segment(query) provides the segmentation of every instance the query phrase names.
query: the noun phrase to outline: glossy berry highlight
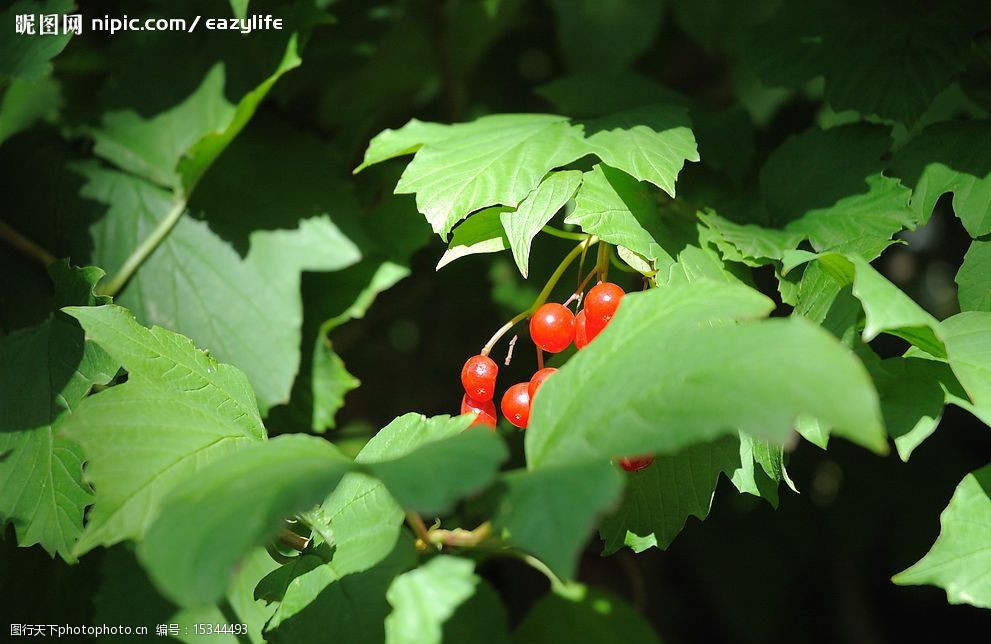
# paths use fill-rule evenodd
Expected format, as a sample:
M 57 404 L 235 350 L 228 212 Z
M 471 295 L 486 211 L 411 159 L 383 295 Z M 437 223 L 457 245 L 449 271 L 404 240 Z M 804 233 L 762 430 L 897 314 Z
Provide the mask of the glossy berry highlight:
M 484 425 L 494 429 L 497 424 L 496 409 L 493 400 L 483 401 L 478 401 L 465 394 L 462 399 L 460 413 L 463 414 L 473 413 L 477 416 L 470 426 Z
M 650 466 L 654 461 L 654 455 L 644 455 L 632 457 L 616 459 L 622 469 L 628 472 L 638 472 Z
M 519 428 L 525 429 L 528 424 L 530 409 L 529 382 L 525 382 L 512 385 L 503 396 L 501 403 L 501 409 L 504 416 L 510 423 Z
M 547 378 L 557 372 L 557 368 L 547 367 L 537 371 L 528 383 L 528 393 L 530 401 L 532 401 L 538 388 L 542 385 Z
M 530 332 L 531 338 L 536 345 L 545 351 L 552 353 L 561 352 L 569 346 L 575 337 L 575 316 L 568 308 L 558 303 L 546 303 L 537 309 L 530 321 Z
M 475 400 L 481 402 L 493 400 L 498 370 L 498 366 L 491 358 L 481 355 L 475 355 L 468 359 L 461 370 L 461 380 L 466 394 Z

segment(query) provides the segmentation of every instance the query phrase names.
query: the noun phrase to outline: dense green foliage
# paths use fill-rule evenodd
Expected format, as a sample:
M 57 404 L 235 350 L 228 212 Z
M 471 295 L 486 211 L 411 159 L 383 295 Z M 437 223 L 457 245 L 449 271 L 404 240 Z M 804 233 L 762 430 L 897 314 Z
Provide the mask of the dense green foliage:
M 200 639 L 193 625 L 210 624 L 230 641 L 450 642 L 870 640 L 920 635 L 929 625 L 893 624 L 913 609 L 941 610 L 940 636 L 986 621 L 991 597 L 991 7 L 987 2 L 598 0 L 328 0 L 105 3 L 110 17 L 280 16 L 283 30 L 96 33 L 84 6 L 82 36 L 15 34 L 17 16 L 77 12 L 69 0 L 20 0 L 0 13 L 0 168 L 5 183 L 0 230 L 0 599 L 13 623 L 180 625 L 180 641 Z M 555 372 L 533 400 L 525 432 L 503 421 L 491 432 L 458 414 L 460 364 L 480 349 L 500 364 L 497 396 L 538 369 L 524 320 L 543 303 L 580 301 L 586 276 L 612 279 L 627 290 L 614 319 L 588 347 L 547 357 Z M 656 460 L 640 472 L 623 472 L 615 460 L 647 453 Z

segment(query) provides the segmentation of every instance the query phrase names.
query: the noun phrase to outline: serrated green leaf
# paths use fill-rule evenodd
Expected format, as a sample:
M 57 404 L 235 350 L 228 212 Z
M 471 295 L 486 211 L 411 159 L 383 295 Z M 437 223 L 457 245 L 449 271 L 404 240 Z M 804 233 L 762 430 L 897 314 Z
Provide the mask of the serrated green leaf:
M 236 564 L 253 548 L 261 545 L 275 533 L 284 518 L 317 504 L 354 465 L 331 444 L 320 438 L 302 435 L 285 435 L 249 446 L 200 470 L 195 477 L 175 487 L 161 504 L 161 509 L 139 546 L 139 558 L 163 594 L 180 605 L 191 606 L 216 601 L 228 586 Z
M 967 475 L 958 486 L 940 519 L 941 529 L 940 535 L 927 555 L 911 567 L 893 577 L 893 582 L 903 585 L 929 584 L 938 586 L 946 590 L 948 601 L 953 604 L 965 603 L 984 608 L 991 608 L 991 464 Z
M 607 71 L 616 71 L 624 69 L 650 46 L 664 14 L 665 2 L 654 0 L 552 0 L 551 4 L 557 15 L 557 31 L 561 49 L 569 67 L 576 70 Z
M 947 358 L 951 368 L 972 402 L 980 411 L 980 415 L 987 419 L 991 418 L 991 312 L 981 312 L 971 311 L 955 315 L 942 322 Z
M 354 170 L 355 174 L 370 166 L 396 157 L 414 153 L 426 143 L 434 143 L 450 136 L 452 129 L 449 125 L 420 121 L 414 118 L 402 127 L 396 130 L 390 129 L 383 130 L 371 140 L 365 152 L 363 162 Z
M 699 155 L 687 111 L 683 107 L 675 105 L 655 105 L 635 109 L 592 121 L 586 124 L 588 147 L 607 165 L 623 171 L 640 181 L 647 181 L 657 186 L 671 196 L 675 197 L 675 181 L 685 161 L 699 161 Z
M 540 184 L 520 205 L 516 211 L 501 211 L 500 221 L 505 232 L 515 260 L 524 278 L 528 276 L 528 270 L 530 247 L 535 236 L 574 195 L 582 180 L 582 173 L 578 171 L 551 172 Z
M 514 635 L 514 642 L 518 644 L 550 644 L 565 641 L 571 642 L 592 641 L 603 644 L 625 644 L 632 642 L 647 644 L 659 644 L 660 640 L 640 614 L 620 598 L 604 590 L 582 587 L 578 597 L 566 597 L 556 594 L 548 594 L 531 609 Z
M 22 0 L 10 5 L 0 16 L 0 24 L 6 35 L 0 43 L 0 78 L 10 77 L 28 80 L 36 80 L 48 74 L 52 67 L 50 61 L 62 51 L 72 35 L 62 33 L 61 25 L 62 15 L 57 15 L 57 35 L 40 35 L 40 15 L 64 14 L 74 6 L 71 0 L 46 0 L 39 2 L 32 0 Z M 27 16 L 32 22 L 33 28 L 30 33 L 19 34 L 15 32 L 16 20 L 18 16 Z
M 335 550 L 329 563 L 340 576 L 365 570 L 376 564 L 392 550 L 399 536 L 404 515 L 402 506 L 394 500 L 381 481 L 361 473 L 352 473 L 347 475 L 338 487 L 312 516 L 322 524 L 322 530 L 333 532 Z M 465 423 L 462 419 L 443 416 L 428 418 L 418 414 L 406 414 L 390 423 L 369 440 L 354 460 L 360 464 L 370 464 L 404 456 L 418 448 L 464 432 Z
M 926 128 L 895 155 L 892 172 L 912 189 L 911 205 L 920 221 L 927 222 L 939 198 L 947 192 L 953 193 L 952 205 L 955 213 L 969 233 L 975 238 L 991 233 L 991 155 L 986 146 L 976 143 L 991 138 L 991 120 L 941 122 Z
M 424 144 L 404 172 L 395 190 L 399 194 L 415 193 L 418 210 L 423 213 L 435 232 L 446 238 L 453 226 L 474 211 L 496 205 L 515 207 L 533 190 L 550 170 L 568 164 L 586 153 L 580 129 L 569 124 L 565 117 L 535 114 L 503 114 L 480 118 L 473 122 L 451 126 L 450 136 Z
M 890 243 L 895 233 L 914 226 L 917 219 L 908 206 L 910 193 L 895 179 L 884 176 L 881 156 L 891 147 L 888 131 L 879 125 L 855 124 L 824 130 L 814 129 L 788 139 L 768 159 L 760 173 L 760 183 L 766 206 L 774 224 L 807 236 L 815 249 L 858 254 L 869 260 L 876 258 Z
M 597 517 L 616 501 L 622 489 L 623 479 L 618 470 L 605 459 L 596 462 L 564 463 L 533 471 L 515 470 L 501 477 L 503 492 L 492 526 L 518 548 L 535 556 L 563 579 L 571 579 L 575 574 L 580 552 L 594 526 Z
M 98 494 L 75 551 L 80 554 L 98 546 L 141 537 L 151 523 L 163 498 L 172 488 L 214 460 L 265 438 L 253 393 L 243 373 L 198 351 L 188 339 L 158 327 L 149 330 L 139 325 L 127 309 L 110 305 L 98 307 L 71 307 L 64 310 L 80 322 L 88 339 L 96 343 L 129 372 L 128 382 L 85 399 L 62 431 L 83 446 L 87 459 L 86 477 Z
M 386 600 L 386 592 L 395 577 L 416 565 L 416 554 L 411 538 L 404 536 L 388 556 L 377 565 L 369 570 L 344 576 L 338 575 L 332 566 L 318 565 L 293 578 L 284 597 L 266 628 L 266 640 L 274 643 L 328 640 L 346 642 L 383 642 L 385 637 L 384 622 L 391 609 Z M 315 555 L 303 555 L 319 559 Z
M 353 241 L 346 237 L 326 214 L 296 221 L 296 230 L 257 230 L 244 240 L 250 247 L 244 258 L 204 222 L 194 220 L 186 213 L 129 282 L 117 301 L 133 310 L 144 323 L 160 325 L 183 333 L 224 361 L 235 363 L 248 374 L 263 410 L 287 400 L 299 363 L 302 310 L 299 293 L 300 270 L 334 270 L 354 264 L 362 255 Z M 94 227 L 96 263 L 115 270 L 175 205 L 168 193 L 140 179 L 89 164 L 77 168 L 87 180 L 82 195 L 108 207 L 103 219 Z M 211 195 L 225 184 L 213 185 L 204 185 L 203 204 L 219 219 L 232 200 L 218 200 Z M 334 195 L 304 191 L 321 205 Z M 278 179 L 258 179 L 250 173 L 246 176 L 262 181 L 287 183 Z M 236 213 L 243 218 L 254 211 L 244 208 Z M 284 188 L 272 187 L 273 194 L 284 193 Z M 227 158 L 230 163 L 239 163 L 239 158 Z
M 697 215 L 703 223 L 718 234 L 717 244 L 724 258 L 728 260 L 744 263 L 750 266 L 759 266 L 769 263 L 768 260 L 781 260 L 785 252 L 797 248 L 804 238 L 802 233 L 783 230 L 766 228 L 752 224 L 741 225 L 730 221 L 712 212 L 701 212 Z
M 497 207 L 485 209 L 474 215 L 455 229 L 447 250 L 438 262 L 436 271 L 458 259 L 475 254 L 492 253 L 499 252 L 510 247 L 510 242 L 508 238 L 501 219 L 502 214 L 508 212 L 507 208 Z
M 673 455 L 658 455 L 649 467 L 639 472 L 627 474 L 624 497 L 621 506 L 601 523 L 599 531 L 604 541 L 604 554 L 611 554 L 626 545 L 638 553 L 653 547 L 667 549 L 691 515 L 703 521 L 708 514 L 719 474 L 731 474 L 741 465 L 739 439 L 732 437 L 724 437 L 715 442 L 694 445 Z
M 667 453 L 738 430 L 777 443 L 785 443 L 795 418 L 804 414 L 824 419 L 850 440 L 882 453 L 887 449 L 876 393 L 865 369 L 853 355 L 826 332 L 798 318 L 732 323 L 766 316 L 774 305 L 761 294 L 744 286 L 703 281 L 684 286 L 674 285 L 626 295 L 613 320 L 592 345 L 573 357 L 542 388 L 542 396 L 533 407 L 525 440 L 529 468 L 646 453 Z M 641 384 L 634 389 L 627 385 L 631 380 Z
M 575 209 L 565 218 L 565 223 L 579 225 L 584 232 L 597 236 L 604 241 L 624 247 L 649 259 L 668 256 L 647 229 L 654 226 L 657 218 L 656 204 L 646 186 L 623 172 L 599 163 L 591 171 L 584 173 L 582 184 L 575 198 Z
M 0 424 L 0 499 L 0 527 L 13 522 L 20 547 L 39 544 L 52 556 L 57 554 L 69 562 L 74 561 L 73 546 L 82 531 L 84 508 L 93 501 L 90 489 L 83 481 L 82 463 L 85 458 L 79 445 L 60 432 L 93 385 L 108 383 L 116 373 L 118 363 L 96 345 L 86 341 L 79 325 L 65 314 L 57 313 L 41 324 L 0 338 Z M 93 305 L 101 301 L 93 293 L 93 287 L 104 273 L 97 268 L 76 269 L 63 262 L 54 263 L 49 270 L 56 285 L 56 300 L 61 304 Z
M 962 311 L 991 311 L 991 241 L 975 241 L 971 243 L 970 247 L 965 255 L 964 260 L 956 276 L 955 280 L 959 287 L 958 296 Z
M 447 555 L 438 555 L 426 563 L 395 578 L 386 593 L 386 598 L 394 610 L 385 618 L 386 643 L 391 644 L 438 644 L 442 641 L 443 625 L 455 613 L 456 609 L 472 596 L 479 580 L 474 571 L 474 561 Z

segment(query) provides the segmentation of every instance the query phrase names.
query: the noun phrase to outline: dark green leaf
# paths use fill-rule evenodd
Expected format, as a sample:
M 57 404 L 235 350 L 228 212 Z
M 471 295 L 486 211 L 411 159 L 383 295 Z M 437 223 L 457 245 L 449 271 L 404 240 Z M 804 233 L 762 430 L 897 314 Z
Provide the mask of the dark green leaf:
M 569 598 L 554 594 L 547 595 L 532 608 L 514 635 L 515 644 L 550 644 L 560 642 L 595 642 L 603 644 L 626 644 L 633 642 L 648 644 L 659 644 L 660 640 L 642 616 L 619 597 L 602 590 L 591 588 L 583 588 L 579 597 Z

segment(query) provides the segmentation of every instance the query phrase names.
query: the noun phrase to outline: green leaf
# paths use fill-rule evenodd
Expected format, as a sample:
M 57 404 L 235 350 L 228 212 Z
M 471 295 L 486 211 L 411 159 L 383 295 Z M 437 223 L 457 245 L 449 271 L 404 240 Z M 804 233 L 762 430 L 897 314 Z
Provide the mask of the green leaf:
M 964 312 L 946 319 L 942 323 L 945 333 L 946 351 L 948 362 L 966 393 L 985 419 L 991 419 L 991 312 Z
M 557 31 L 561 49 L 569 67 L 576 70 L 607 71 L 617 71 L 625 68 L 650 47 L 664 14 L 665 2 L 652 0 L 554 0 L 550 3 L 557 15 Z
M 825 98 L 835 111 L 851 110 L 912 124 L 924 113 L 932 101 L 965 66 L 974 23 L 981 23 L 986 7 L 979 2 L 943 3 L 919 8 L 893 21 L 892 17 L 899 4 L 885 0 L 836 3 L 825 0 L 786 2 L 770 20 L 753 31 L 747 46 L 748 58 L 763 82 L 769 85 L 795 87 L 816 76 L 825 76 Z
M 320 559 L 314 555 L 303 555 L 317 560 L 317 565 L 304 567 L 308 571 L 293 578 L 284 597 L 266 628 L 266 639 L 276 644 L 284 642 L 292 643 L 305 641 L 382 642 L 385 637 L 384 622 L 391 609 L 386 599 L 386 593 L 394 578 L 414 566 L 417 558 L 411 537 L 404 536 L 388 556 L 376 566 L 368 570 L 344 576 L 339 575 L 331 565 L 319 565 Z
M 390 644 L 440 644 L 442 640 L 442 629 L 445 622 L 452 617 L 458 607 L 473 595 L 479 579 L 474 573 L 474 562 L 467 559 L 440 554 L 423 565 L 401 575 L 394 579 L 385 596 L 393 610 L 385 619 L 386 642 Z
M 796 249 L 804 238 L 804 234 L 783 230 L 766 228 L 752 224 L 741 225 L 730 221 L 712 212 L 701 212 L 697 214 L 701 221 L 718 235 L 716 241 L 721 253 L 726 260 L 744 263 L 750 266 L 759 266 L 767 264 L 772 260 L 782 260 L 786 251 Z
M 774 304 L 746 286 L 703 281 L 687 285 L 674 285 L 626 295 L 613 320 L 592 345 L 570 359 L 540 390 L 544 392 L 533 407 L 525 441 L 529 468 L 653 452 L 668 453 L 738 430 L 776 443 L 784 443 L 797 416 L 808 415 L 823 419 L 848 439 L 882 453 L 887 449 L 876 392 L 862 364 L 829 334 L 800 318 L 732 323 L 767 316 Z
M 514 642 L 518 644 L 550 644 L 560 642 L 595 642 L 605 644 L 626 644 L 633 642 L 648 644 L 659 644 L 660 640 L 641 615 L 620 598 L 604 590 L 583 587 L 579 597 L 571 598 L 552 593 L 545 596 L 531 609 L 514 635 Z
M 234 16 L 240 19 L 246 19 L 248 10 L 249 0 L 230 0 L 231 9 Z
M 238 90 L 228 86 L 228 75 L 237 75 L 239 70 L 224 62 L 214 63 L 204 75 L 199 85 L 190 95 L 147 118 L 134 109 L 109 110 L 103 114 L 101 127 L 91 133 L 95 141 L 94 153 L 124 170 L 185 195 L 189 195 L 203 174 L 250 120 L 258 106 L 278 79 L 286 72 L 300 65 L 301 61 L 297 53 L 297 33 L 291 33 L 282 48 L 282 57 L 272 70 L 267 70 L 256 85 L 238 95 Z M 158 40 L 150 41 L 150 50 L 144 54 L 162 56 L 161 50 L 169 47 L 167 35 Z M 240 51 L 250 45 L 242 42 L 235 46 Z M 128 101 L 127 105 L 140 105 L 140 101 Z M 228 98 L 232 93 L 238 96 L 233 102 Z M 141 91 L 139 86 L 128 91 Z
M 182 333 L 223 360 L 236 364 L 249 376 L 263 410 L 287 400 L 300 363 L 300 328 L 303 316 L 299 290 L 301 270 L 335 270 L 359 261 L 360 251 L 326 214 L 293 221 L 295 230 L 259 230 L 243 241 L 249 248 L 243 257 L 204 222 L 192 219 L 187 212 L 129 282 L 117 301 L 133 310 L 143 323 L 160 325 Z M 103 218 L 94 228 L 96 263 L 115 270 L 176 204 L 166 192 L 137 178 L 90 164 L 77 167 L 86 180 L 82 195 L 108 207 Z M 301 182 L 250 172 L 233 175 L 256 181 L 255 186 L 277 197 L 295 186 L 306 199 L 305 204 L 283 200 L 281 207 L 298 216 L 315 204 L 327 205 L 334 193 L 308 189 Z M 226 185 L 220 175 L 215 186 L 210 178 L 201 188 L 203 205 L 214 219 L 221 220 L 241 198 L 214 196 Z M 287 167 L 298 169 L 314 151 L 310 147 L 288 147 L 302 155 L 296 160 L 287 159 Z M 224 158 L 230 165 L 239 164 L 252 149 L 250 141 Z M 266 206 L 264 202 L 237 210 L 237 216 L 245 218 Z M 292 175 L 304 180 L 309 175 L 302 169 Z M 273 152 L 274 158 L 285 158 L 287 153 Z
M 575 198 L 575 209 L 565 218 L 565 223 L 579 225 L 584 232 L 597 236 L 604 241 L 624 247 L 649 259 L 667 256 L 648 230 L 654 226 L 657 218 L 656 205 L 646 186 L 623 172 L 599 163 L 591 171 L 584 173 L 582 185 Z
M 347 475 L 338 487 L 312 516 L 321 523 L 322 531 L 330 531 L 334 537 L 334 552 L 330 564 L 338 575 L 344 575 L 366 570 L 388 555 L 395 545 L 400 533 L 404 515 L 402 506 L 395 501 L 381 481 L 361 473 L 352 473 Z M 460 434 L 466 426 L 463 419 L 444 416 L 428 418 L 418 414 L 407 414 L 394 420 L 372 437 L 354 460 L 363 465 L 404 457 L 416 449 Z
M 881 360 L 871 354 L 864 361 L 878 389 L 886 429 L 893 438 L 900 458 L 907 462 L 912 452 L 927 438 L 934 433 L 941 420 L 948 391 L 966 397 L 948 365 L 938 361 L 912 357 L 897 357 Z
M 253 548 L 261 545 L 276 532 L 284 518 L 315 505 L 333 489 L 353 464 L 331 444 L 320 438 L 302 435 L 285 435 L 243 449 L 200 470 L 195 477 L 175 487 L 162 504 L 156 520 L 150 526 L 138 550 L 141 561 L 163 594 L 180 605 L 189 606 L 216 601 L 228 586 L 236 564 Z
M 635 109 L 589 122 L 586 126 L 588 146 L 606 165 L 620 169 L 640 181 L 647 181 L 657 186 L 671 196 L 675 197 L 675 181 L 685 161 L 699 161 L 698 151 L 687 112 L 683 107 L 675 105 L 656 105 Z
M 479 578 L 477 583 L 474 594 L 458 607 L 455 612 L 444 624 L 442 642 L 465 642 L 469 641 L 479 644 L 508 644 L 510 640 L 507 614 L 499 595 L 485 579 Z
M 474 215 L 455 229 L 447 250 L 442 256 L 436 267 L 436 271 L 460 258 L 476 254 L 500 252 L 510 247 L 510 243 L 501 220 L 503 214 L 508 212 L 507 208 L 494 207 L 485 209 Z
M 611 554 L 626 545 L 638 553 L 653 547 L 667 549 L 691 515 L 703 521 L 708 514 L 720 472 L 731 475 L 741 464 L 739 440 L 734 437 L 724 437 L 714 442 L 694 445 L 673 455 L 659 455 L 651 465 L 645 469 L 628 475 L 623 501 L 619 508 L 602 522 L 599 529 L 604 542 L 604 554 Z
M 955 279 L 959 287 L 958 296 L 961 310 L 991 311 L 991 241 L 979 241 L 975 240 L 970 245 Z
M 774 224 L 807 236 L 815 249 L 858 254 L 869 260 L 875 258 L 890 244 L 893 236 L 906 227 L 913 228 L 917 219 L 907 205 L 911 194 L 895 179 L 884 176 L 881 156 L 889 150 L 890 140 L 887 129 L 876 125 L 854 124 L 825 130 L 813 129 L 789 139 L 772 153 L 760 172 L 760 183 L 766 206 Z
M 551 172 L 540 184 L 520 205 L 516 211 L 505 211 L 500 214 L 500 220 L 505 232 L 515 260 L 524 278 L 528 277 L 528 270 L 530 247 L 535 236 L 574 195 L 582 181 L 582 173 L 578 171 Z
M 855 255 L 844 256 L 834 253 L 820 255 L 804 254 L 801 259 L 818 259 L 819 267 L 840 286 L 852 283 L 852 293 L 860 302 L 866 315 L 866 323 L 862 335 L 863 342 L 869 342 L 882 333 L 898 336 L 934 356 L 945 357 L 946 353 L 942 337 L 944 333 L 939 321 L 919 306 L 906 294 L 884 277 L 865 260 Z M 786 266 L 792 265 L 786 260 Z
M 451 136 L 452 127 L 444 124 L 419 121 L 414 118 L 405 125 L 397 130 L 389 129 L 383 130 L 371 140 L 365 152 L 363 162 L 354 170 L 355 174 L 370 166 L 396 157 L 414 153 L 426 143 L 435 143 Z
M 537 88 L 535 92 L 553 104 L 560 112 L 576 118 L 598 117 L 648 105 L 661 103 L 674 104 L 689 103 L 685 97 L 634 72 L 606 73 L 579 73 L 563 76 Z
M 30 0 L 22 0 L 11 5 L 0 16 L 0 24 L 7 36 L 0 42 L 0 79 L 10 77 L 28 80 L 36 80 L 50 73 L 52 66 L 50 61 L 62 51 L 69 41 L 71 34 L 63 34 L 61 27 L 62 15 L 57 16 L 58 35 L 40 35 L 40 14 L 64 14 L 74 7 L 71 0 L 45 0 L 41 2 Z M 15 34 L 15 17 L 25 15 L 33 19 L 33 34 Z
M 927 222 L 939 198 L 946 193 L 953 193 L 953 210 L 971 236 L 975 238 L 991 233 L 991 155 L 986 146 L 974 144 L 991 138 L 991 120 L 957 121 L 936 124 L 926 128 L 895 155 L 892 172 L 912 189 L 911 206 L 920 221 Z
M 20 547 L 40 544 L 52 556 L 57 554 L 69 562 L 76 560 L 71 549 L 82 531 L 84 508 L 92 502 L 92 495 L 82 476 L 83 452 L 77 444 L 62 434 L 62 430 L 92 386 L 109 382 L 117 372 L 117 363 L 96 345 L 85 341 L 83 331 L 75 321 L 60 312 L 39 325 L 15 332 L 0 339 L 0 392 L 0 482 L 0 526 L 13 522 Z M 62 260 L 48 269 L 56 285 L 56 298 L 59 303 L 92 305 L 106 300 L 93 295 L 92 288 L 104 273 L 98 268 L 75 269 Z
M 28 128 L 39 120 L 53 120 L 62 104 L 61 88 L 58 82 L 50 77 L 46 76 L 35 80 L 14 79 L 6 90 L 0 103 L 0 144 L 17 133 Z
M 894 577 L 893 582 L 903 585 L 931 584 L 945 589 L 950 604 L 965 603 L 984 608 L 991 608 L 991 464 L 969 474 L 961 481 L 947 507 L 941 515 L 941 532 L 928 554 L 915 564 Z
M 83 446 L 88 462 L 85 475 L 98 494 L 88 517 L 88 524 L 75 549 L 78 555 L 98 546 L 141 537 L 152 521 L 164 496 L 179 482 L 188 479 L 213 460 L 266 438 L 252 391 L 243 373 L 198 351 L 188 339 L 158 327 L 149 330 L 139 325 L 128 311 L 118 306 L 71 307 L 64 310 L 80 322 L 88 339 L 96 343 L 128 371 L 128 382 L 90 397 L 80 405 L 62 431 Z
M 474 211 L 496 205 L 515 207 L 535 188 L 549 171 L 578 159 L 585 151 L 579 128 L 570 125 L 565 117 L 535 114 L 504 114 L 484 117 L 472 122 L 451 126 L 450 136 L 424 144 L 404 172 L 395 190 L 397 194 L 415 193 L 418 210 L 423 213 L 435 232 L 446 238 L 453 226 Z
M 497 512 L 493 519 L 493 527 L 515 546 L 538 558 L 560 577 L 568 579 L 574 576 L 582 547 L 586 542 L 598 515 L 616 501 L 621 491 L 623 482 L 620 472 L 603 458 L 600 462 L 566 463 L 533 471 L 518 470 L 505 474 L 501 480 L 504 489 Z

